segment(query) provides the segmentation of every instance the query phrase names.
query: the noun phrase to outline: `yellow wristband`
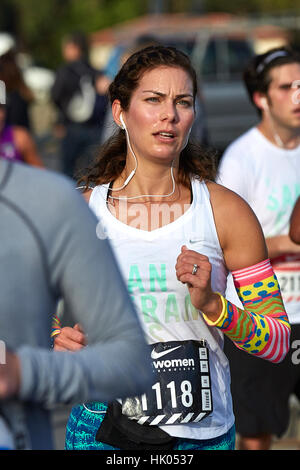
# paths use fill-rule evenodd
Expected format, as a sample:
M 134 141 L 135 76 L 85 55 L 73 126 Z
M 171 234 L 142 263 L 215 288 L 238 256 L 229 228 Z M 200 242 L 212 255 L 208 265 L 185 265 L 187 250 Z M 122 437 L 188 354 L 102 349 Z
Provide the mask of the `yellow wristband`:
M 227 311 L 226 306 L 226 300 L 223 296 L 223 295 L 218 292 L 213 292 L 216 294 L 221 298 L 222 306 L 222 310 L 217 320 L 213 321 L 211 321 L 203 312 L 202 314 L 206 322 L 209 326 L 218 326 L 218 324 L 223 322 L 225 316 Z

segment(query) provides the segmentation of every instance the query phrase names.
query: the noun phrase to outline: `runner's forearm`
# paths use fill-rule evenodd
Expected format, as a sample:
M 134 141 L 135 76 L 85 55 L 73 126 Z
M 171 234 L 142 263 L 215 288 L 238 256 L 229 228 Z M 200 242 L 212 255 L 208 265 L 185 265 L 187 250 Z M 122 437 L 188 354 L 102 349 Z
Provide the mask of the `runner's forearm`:
M 289 349 L 290 325 L 285 311 L 278 282 L 268 259 L 251 267 L 237 271 L 232 273 L 235 286 L 239 296 L 246 310 L 237 307 L 221 296 L 223 303 L 223 310 L 218 320 L 213 325 L 219 328 L 240 348 L 251 354 L 265 359 L 271 362 L 282 362 Z M 203 315 L 209 325 L 213 324 Z

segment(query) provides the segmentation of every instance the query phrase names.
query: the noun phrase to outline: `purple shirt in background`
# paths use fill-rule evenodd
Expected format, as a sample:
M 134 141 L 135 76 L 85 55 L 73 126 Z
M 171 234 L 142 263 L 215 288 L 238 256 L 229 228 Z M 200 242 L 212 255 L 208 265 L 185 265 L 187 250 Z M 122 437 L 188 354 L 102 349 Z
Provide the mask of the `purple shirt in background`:
M 0 135 L 0 157 L 3 158 L 14 161 L 23 161 L 22 155 L 20 153 L 17 149 L 14 140 L 13 134 L 13 130 L 12 126 L 6 126 L 3 130 Z

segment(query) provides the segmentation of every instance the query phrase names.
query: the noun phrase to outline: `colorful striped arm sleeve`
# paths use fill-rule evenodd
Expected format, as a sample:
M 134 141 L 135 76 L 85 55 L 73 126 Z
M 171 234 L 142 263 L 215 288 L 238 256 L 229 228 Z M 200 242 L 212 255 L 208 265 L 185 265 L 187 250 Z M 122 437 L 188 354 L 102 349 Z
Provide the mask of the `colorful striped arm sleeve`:
M 244 306 L 244 310 L 237 307 L 222 296 L 223 309 L 218 321 L 212 322 L 204 315 L 206 322 L 219 328 L 240 348 L 251 354 L 275 363 L 281 362 L 289 351 L 290 327 L 287 315 L 284 307 L 278 282 L 269 259 L 267 259 L 253 266 L 232 272 L 234 283 L 239 297 Z
M 61 324 L 60 320 L 57 315 L 53 315 L 52 318 L 51 334 L 51 338 L 53 338 L 58 334 L 60 333 L 61 329 Z

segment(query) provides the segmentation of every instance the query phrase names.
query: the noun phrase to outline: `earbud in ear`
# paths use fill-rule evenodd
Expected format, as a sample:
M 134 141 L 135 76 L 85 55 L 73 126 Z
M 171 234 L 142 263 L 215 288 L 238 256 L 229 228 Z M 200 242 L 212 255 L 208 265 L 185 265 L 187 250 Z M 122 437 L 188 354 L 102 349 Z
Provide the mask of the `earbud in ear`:
M 182 150 L 187 146 L 189 139 L 192 129 L 192 127 L 191 127 L 188 132 L 185 140 L 185 143 Z
M 120 123 L 121 121 L 122 126 L 120 126 L 121 128 L 126 130 L 126 126 L 123 119 L 122 113 L 120 113 L 120 118 L 119 116 L 120 119 Z

